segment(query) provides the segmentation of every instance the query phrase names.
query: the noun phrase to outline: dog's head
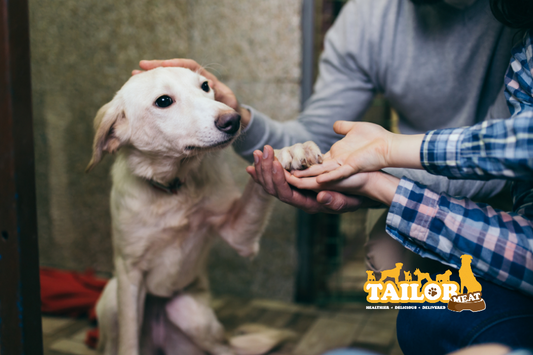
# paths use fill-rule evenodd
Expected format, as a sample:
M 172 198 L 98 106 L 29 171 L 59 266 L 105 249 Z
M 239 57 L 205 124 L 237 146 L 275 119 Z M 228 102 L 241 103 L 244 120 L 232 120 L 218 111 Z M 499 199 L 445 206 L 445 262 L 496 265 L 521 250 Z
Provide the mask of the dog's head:
M 407 277 L 411 276 L 411 272 L 409 271 L 404 271 L 405 276 Z
M 90 171 L 102 158 L 104 153 L 114 153 L 122 146 L 130 146 L 144 153 L 154 155 L 163 155 L 169 157 L 188 157 L 223 148 L 231 144 L 240 132 L 240 115 L 227 105 L 214 100 L 214 92 L 206 78 L 192 71 L 182 68 L 158 68 L 131 77 L 117 93 L 113 99 L 99 110 L 94 121 L 96 132 L 93 144 L 93 155 L 86 171 Z
M 396 264 L 396 268 L 402 268 L 403 267 L 403 263 L 396 263 L 395 266 Z

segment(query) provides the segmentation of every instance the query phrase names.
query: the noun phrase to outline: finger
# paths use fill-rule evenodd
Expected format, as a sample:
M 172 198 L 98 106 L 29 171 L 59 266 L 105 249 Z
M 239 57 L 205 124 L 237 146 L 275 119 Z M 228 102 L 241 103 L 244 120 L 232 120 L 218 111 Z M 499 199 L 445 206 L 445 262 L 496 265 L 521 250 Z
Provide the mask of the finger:
M 185 59 L 175 58 L 177 59 L 157 60 L 141 60 L 139 63 L 139 67 L 145 70 L 149 70 L 154 69 L 160 67 L 182 67 L 187 68 L 192 70 L 196 70 L 200 68 L 200 65 L 194 61 L 189 59 Z
M 334 131 L 339 134 L 345 135 L 358 124 L 357 122 L 343 121 L 336 121 L 333 126 Z
M 217 81 L 217 77 L 205 70 L 202 66 L 192 59 L 176 58 L 177 59 L 159 60 L 141 60 L 139 64 L 141 69 L 148 70 L 154 69 L 158 67 L 181 67 L 189 69 L 198 72 L 205 77 L 213 81 Z
M 299 177 L 308 177 L 315 176 L 334 170 L 339 167 L 339 163 L 337 161 L 333 160 L 324 160 L 322 164 L 318 164 L 314 165 L 304 170 L 299 170 L 294 172 L 294 176 Z
M 291 200 L 293 196 L 293 192 L 291 188 L 287 182 L 286 177 L 288 173 L 283 168 L 280 162 L 276 160 L 272 165 L 272 178 L 273 186 L 276 192 L 277 197 L 283 202 L 287 202 Z
M 355 211 L 361 207 L 362 203 L 362 199 L 358 197 L 346 195 L 337 192 L 331 191 L 321 191 L 317 196 L 317 201 L 327 209 L 331 213 L 342 213 L 351 211 Z
M 309 191 L 301 191 L 290 186 L 285 179 L 284 176 L 286 172 L 282 167 L 280 163 L 276 161 L 272 164 L 275 168 L 275 173 L 273 173 L 273 177 L 274 185 L 278 199 L 283 202 L 301 209 L 308 213 L 316 213 L 324 209 L 316 200 L 316 193 Z
M 272 147 L 266 145 L 263 150 L 263 153 L 261 163 L 260 162 L 261 168 L 262 179 L 264 183 L 263 186 L 268 193 L 275 196 L 276 190 L 275 192 L 274 184 L 272 178 L 273 161 L 274 153 Z
M 265 187 L 264 180 L 263 182 L 262 167 L 261 163 L 262 157 L 262 152 L 258 150 L 257 150 L 253 152 L 254 160 L 254 165 L 256 173 L 256 180 L 259 184 L 263 186 L 263 188 Z
M 294 188 L 290 188 L 290 194 L 283 195 L 283 197 L 279 199 L 283 202 L 303 210 L 304 211 L 311 214 L 321 212 L 326 212 L 326 208 L 316 201 L 316 193 L 309 191 L 302 191 Z
M 158 67 L 161 67 L 162 65 L 163 60 L 141 60 L 139 63 L 139 67 L 144 70 L 149 70 L 154 69 Z
M 132 76 L 145 72 L 142 70 L 133 70 L 132 72 Z
M 317 176 L 316 179 L 319 184 L 324 184 L 330 182 L 337 181 L 355 174 L 359 172 L 359 169 L 355 169 L 350 165 L 342 165 L 336 169 L 326 173 L 322 175 Z
M 308 190 L 316 190 L 321 188 L 321 185 L 316 182 L 316 178 L 315 177 L 303 178 L 298 178 L 294 176 L 289 174 L 286 178 L 287 183 L 299 189 Z
M 159 60 L 141 60 L 139 63 L 139 67 L 145 70 L 149 70 L 154 69 L 160 67 L 180 67 L 187 68 L 194 71 L 201 69 L 204 69 L 195 61 L 190 59 L 176 58 L 175 59 Z
M 246 171 L 257 184 L 258 182 L 256 170 L 254 166 L 248 166 L 247 168 L 246 166 Z

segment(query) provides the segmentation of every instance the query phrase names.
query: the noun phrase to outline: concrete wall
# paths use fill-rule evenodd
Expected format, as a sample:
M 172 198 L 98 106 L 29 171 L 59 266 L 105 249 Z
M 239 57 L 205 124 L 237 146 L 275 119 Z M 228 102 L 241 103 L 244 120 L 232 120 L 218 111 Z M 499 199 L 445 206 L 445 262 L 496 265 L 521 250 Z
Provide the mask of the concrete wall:
M 32 67 L 38 207 L 41 264 L 60 268 L 81 270 L 90 267 L 102 272 L 110 272 L 112 268 L 108 199 L 110 188 L 109 169 L 113 159 L 109 157 L 89 175 L 83 173 L 90 157 L 93 134 L 92 121 L 98 108 L 111 99 L 114 93 L 128 78 L 140 59 L 190 57 L 207 67 L 234 89 L 241 102 L 249 104 L 271 115 L 274 119 L 283 120 L 295 117 L 299 107 L 300 57 L 300 16 L 301 0 L 105 0 L 30 0 Z M 214 292 L 291 300 L 293 292 L 295 260 L 295 209 L 277 203 L 271 223 L 262 242 L 262 252 L 254 261 L 243 260 L 222 243 L 217 243 L 210 258 L 210 273 Z M 246 181 L 245 162 L 228 149 L 226 156 L 241 187 Z

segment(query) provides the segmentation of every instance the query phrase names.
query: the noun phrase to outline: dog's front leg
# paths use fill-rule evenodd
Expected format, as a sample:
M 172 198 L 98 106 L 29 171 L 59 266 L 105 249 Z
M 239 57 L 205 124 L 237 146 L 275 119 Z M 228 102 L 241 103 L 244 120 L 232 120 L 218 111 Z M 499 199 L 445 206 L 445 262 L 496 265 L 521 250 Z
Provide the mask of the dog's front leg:
M 234 202 L 219 230 L 221 237 L 227 241 L 229 245 L 237 251 L 241 256 L 248 257 L 255 256 L 259 250 L 259 241 L 262 233 L 267 223 L 271 211 L 272 197 L 266 193 L 262 187 L 250 179 L 241 197 Z
M 139 350 L 140 329 L 141 327 L 143 310 L 146 291 L 142 281 L 142 271 L 132 267 L 125 262 L 123 258 L 117 257 L 115 261 L 116 274 L 118 285 L 117 293 L 118 303 L 118 322 L 119 328 L 118 351 L 118 355 L 139 355 Z

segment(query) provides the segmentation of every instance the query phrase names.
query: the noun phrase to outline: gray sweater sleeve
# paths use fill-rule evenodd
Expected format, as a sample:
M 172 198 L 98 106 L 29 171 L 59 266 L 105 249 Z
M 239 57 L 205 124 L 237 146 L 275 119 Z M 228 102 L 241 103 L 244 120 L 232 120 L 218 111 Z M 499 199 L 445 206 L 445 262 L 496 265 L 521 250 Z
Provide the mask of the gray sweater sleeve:
M 265 144 L 279 148 L 310 140 L 318 144 L 323 152 L 328 151 L 333 143 L 343 137 L 334 133 L 332 128 L 335 121 L 340 120 L 359 121 L 371 103 L 376 89 L 373 84 L 367 69 L 372 62 L 372 54 L 368 47 L 368 41 L 363 40 L 365 28 L 364 15 L 361 11 L 356 11 L 356 2 L 352 1 L 345 5 L 339 17 L 326 36 L 324 52 L 321 56 L 319 67 L 319 76 L 314 87 L 314 94 L 306 103 L 303 111 L 296 120 L 285 122 L 274 121 L 254 109 L 249 109 L 252 113 L 252 119 L 242 137 L 234 145 L 235 151 L 251 162 L 253 150 L 262 149 Z
M 306 103 L 303 111 L 296 120 L 284 122 L 275 121 L 253 108 L 247 107 L 253 115 L 250 123 L 239 139 L 233 145 L 236 152 L 251 163 L 253 150 L 262 150 L 266 143 L 276 149 L 311 140 L 318 144 L 322 152 L 327 152 L 333 144 L 343 137 L 333 132 L 332 128 L 335 121 L 341 120 L 354 121 L 360 120 L 372 101 L 375 93 L 384 89 L 379 86 L 380 81 L 377 77 L 376 58 L 382 57 L 379 51 L 373 43 L 379 43 L 379 38 L 369 38 L 373 36 L 379 36 L 378 31 L 370 31 L 376 20 L 371 6 L 357 6 L 358 1 L 350 1 L 344 7 L 332 28 L 327 33 L 319 65 L 319 76 L 314 88 L 314 94 Z M 435 191 L 448 193 L 453 196 L 463 196 L 471 198 L 483 198 L 498 193 L 505 183 L 500 181 L 483 182 L 459 180 L 450 180 L 445 177 L 435 176 L 425 172 L 405 169 L 393 169 L 392 174 L 399 177 L 404 175 L 413 180 L 423 183 Z

